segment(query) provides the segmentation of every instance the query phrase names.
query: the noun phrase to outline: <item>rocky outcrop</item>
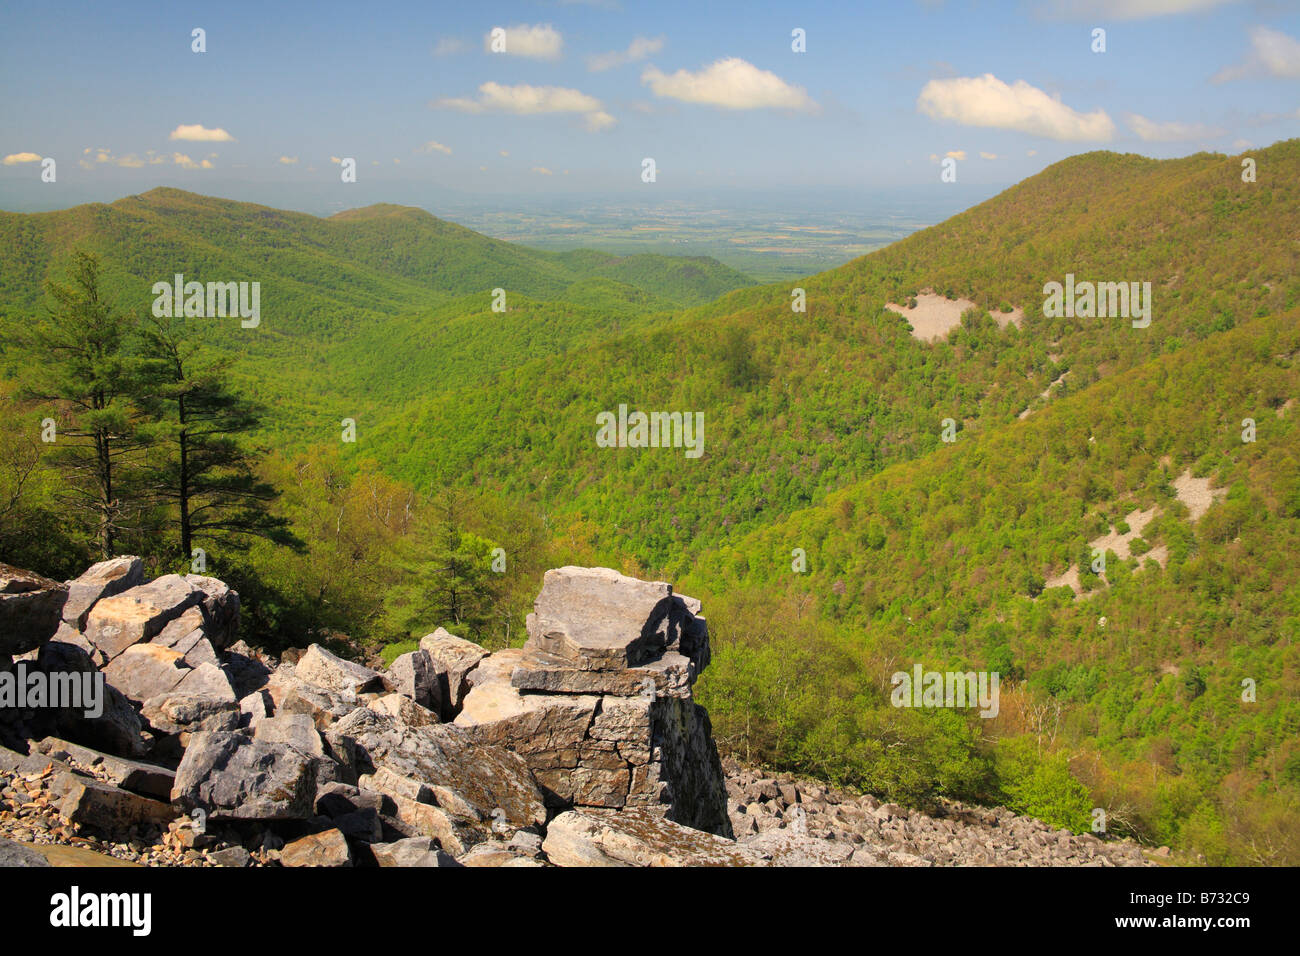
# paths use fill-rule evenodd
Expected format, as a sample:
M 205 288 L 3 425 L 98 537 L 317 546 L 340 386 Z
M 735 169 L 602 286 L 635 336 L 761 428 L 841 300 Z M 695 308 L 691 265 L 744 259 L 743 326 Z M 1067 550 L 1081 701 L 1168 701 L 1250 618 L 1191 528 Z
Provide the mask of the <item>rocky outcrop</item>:
M 172 575 L 142 582 L 138 558 L 103 561 L 66 586 L 13 568 L 0 572 L 0 633 L 8 643 L 0 663 L 73 679 L 104 679 L 103 707 L 93 712 L 64 703 L 0 710 L 0 858 L 28 862 L 80 855 L 92 861 L 205 866 L 672 866 L 1057 864 L 1107 866 L 1145 863 L 1135 846 L 1061 832 L 1007 812 L 951 804 L 929 816 L 792 778 L 771 778 L 718 760 L 706 712 L 693 701 L 693 684 L 709 660 L 708 630 L 698 601 L 674 593 L 670 584 L 631 579 L 608 569 L 565 567 L 546 573 L 523 647 L 492 652 L 439 628 L 384 670 L 365 667 L 315 643 L 277 660 L 236 641 L 239 596 L 214 578 Z M 34 856 L 2 843 L 7 838 L 37 851 Z
M 643 808 L 690 827 L 730 836 L 722 775 L 706 712 L 692 700 L 692 684 L 709 659 L 707 628 L 698 601 L 673 594 L 671 584 L 636 580 L 609 569 L 568 567 L 547 571 L 534 611 L 527 619 L 529 637 L 523 649 L 497 652 L 479 663 L 467 676 L 470 687 L 455 722 L 479 740 L 508 747 L 526 758 L 552 807 Z

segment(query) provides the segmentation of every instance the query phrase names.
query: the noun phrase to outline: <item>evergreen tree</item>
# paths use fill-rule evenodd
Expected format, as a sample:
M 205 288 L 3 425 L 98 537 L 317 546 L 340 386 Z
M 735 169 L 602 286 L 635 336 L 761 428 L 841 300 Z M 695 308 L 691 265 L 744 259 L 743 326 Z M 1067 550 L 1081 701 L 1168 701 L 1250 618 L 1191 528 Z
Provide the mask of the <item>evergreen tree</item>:
M 65 479 L 65 500 L 89 517 L 100 555 L 106 558 L 113 553 L 115 541 L 140 504 L 137 463 L 148 438 L 137 403 L 141 383 L 139 362 L 128 353 L 137 326 L 134 320 L 114 307 L 102 294 L 100 261 L 94 254 L 78 251 L 75 255 L 70 284 L 47 283 L 46 290 L 53 302 L 44 321 L 17 337 L 29 355 L 24 371 L 22 397 L 56 408 L 53 448 L 46 458 Z
M 232 544 L 242 537 L 256 535 L 298 548 L 300 542 L 287 528 L 287 519 L 271 514 L 268 507 L 279 497 L 276 489 L 256 476 L 253 456 L 238 438 L 258 428 L 260 408 L 231 391 L 227 383 L 228 360 L 205 360 L 196 342 L 186 339 L 182 325 L 170 318 L 152 318 L 141 333 L 150 386 L 142 402 L 157 425 L 159 444 L 148 471 L 149 488 L 156 497 L 176 507 L 179 555 L 189 561 L 196 536 Z
M 385 605 L 390 626 L 409 635 L 418 629 L 441 625 L 471 639 L 482 639 L 497 615 L 500 593 L 499 577 L 491 569 L 494 543 L 467 528 L 461 496 L 446 490 L 432 504 L 434 529 L 428 536 L 416 535 L 402 543 L 397 560 L 401 573 L 400 582 L 391 589 Z

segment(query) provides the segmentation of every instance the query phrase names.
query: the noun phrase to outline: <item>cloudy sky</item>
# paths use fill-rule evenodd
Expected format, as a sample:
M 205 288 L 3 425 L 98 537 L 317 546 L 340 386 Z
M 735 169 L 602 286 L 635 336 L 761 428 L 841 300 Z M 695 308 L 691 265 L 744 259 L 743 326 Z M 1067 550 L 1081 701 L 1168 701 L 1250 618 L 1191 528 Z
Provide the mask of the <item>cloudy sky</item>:
M 743 3 L 611 0 L 492 3 L 166 2 L 14 4 L 7 7 L 0 44 L 0 208 L 58 208 L 89 199 L 107 201 L 161 184 L 263 202 L 270 190 L 288 208 L 331 188 L 352 189 L 356 204 L 432 187 L 452 195 L 636 192 L 647 156 L 665 190 L 742 188 L 797 192 L 808 187 L 886 189 L 937 182 L 941 159 L 955 156 L 961 181 L 995 186 L 1013 183 L 1068 155 L 1100 148 L 1167 158 L 1202 150 L 1236 153 L 1300 134 L 1300 2 L 1296 0 L 1056 0 Z M 357 184 L 340 183 L 341 159 L 356 159 Z M 56 159 L 56 183 L 41 182 L 41 159 Z M 201 27 L 207 52 L 193 51 Z

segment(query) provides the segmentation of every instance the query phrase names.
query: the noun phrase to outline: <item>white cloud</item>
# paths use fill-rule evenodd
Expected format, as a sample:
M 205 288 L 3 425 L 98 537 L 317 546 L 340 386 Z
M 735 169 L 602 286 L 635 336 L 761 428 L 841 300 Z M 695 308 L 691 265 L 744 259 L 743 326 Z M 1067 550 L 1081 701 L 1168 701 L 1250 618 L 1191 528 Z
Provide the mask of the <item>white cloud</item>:
M 198 123 L 193 125 L 180 125 L 168 135 L 170 140 L 178 140 L 206 142 L 235 142 L 234 138 L 223 128 L 208 129 Z
M 550 176 L 554 175 L 552 171 L 546 167 L 534 166 L 531 171 L 540 175 Z
M 331 156 L 329 161 L 333 164 L 341 164 L 341 158 L 335 156 Z
M 557 113 L 582 113 L 590 130 L 604 129 L 615 123 L 614 117 L 604 111 L 600 100 L 575 89 L 550 86 L 535 86 L 524 84 L 509 86 L 490 81 L 480 85 L 478 98 L 445 98 L 434 102 L 433 107 L 453 109 L 469 113 L 502 112 L 518 115 L 531 115 Z
M 460 38 L 454 37 L 440 37 L 433 51 L 433 56 L 440 57 L 458 54 L 464 50 L 466 45 Z
M 650 38 L 637 36 L 624 51 L 613 51 L 588 57 L 587 61 L 589 70 L 598 72 L 646 59 L 648 56 L 661 52 L 665 44 L 664 37 Z
M 1238 139 L 1233 142 L 1232 146 L 1233 150 L 1242 151 L 1253 148 L 1253 144 L 1251 141 L 1244 139 Z
M 758 68 L 743 59 L 733 57 L 722 59 L 695 73 L 683 69 L 669 75 L 650 65 L 642 74 L 642 83 L 649 86 L 657 96 L 736 110 L 765 108 L 814 111 L 819 108 L 803 88 L 789 84 L 773 73 Z
M 285 165 L 293 165 L 298 163 L 298 157 L 292 157 L 281 155 L 278 160 L 279 163 Z
M 147 165 L 157 165 L 165 163 L 172 159 L 168 155 L 158 154 L 152 149 L 146 150 L 143 157 L 135 154 L 116 155 L 110 149 L 101 147 L 88 147 L 83 150 L 83 157 L 93 156 L 94 163 L 84 158 L 78 162 L 84 169 L 93 169 L 96 164 L 101 164 L 133 169 L 142 168 Z M 207 167 L 211 169 L 211 164 L 207 162 Z M 194 164 L 194 168 L 199 168 L 199 164 Z M 172 156 L 180 156 L 183 154 L 172 154 Z
M 1035 149 L 1027 149 L 1025 154 L 1029 157 L 1036 156 L 1038 151 Z
M 6 155 L 3 160 L 3 165 L 15 165 L 24 163 L 37 162 L 43 158 L 39 155 L 31 152 L 24 152 Z
M 549 60 L 557 59 L 561 56 L 563 42 L 561 34 L 549 25 L 529 25 L 522 24 L 504 28 L 494 27 L 492 30 L 505 29 L 505 41 L 503 54 Z M 484 36 L 484 50 L 493 53 L 493 31 Z
M 196 163 L 191 157 L 182 153 L 176 152 L 172 154 L 173 162 L 177 165 L 187 169 L 210 169 L 214 166 L 209 159 L 204 159 L 200 162 Z
M 452 155 L 452 149 L 449 147 L 436 141 L 431 140 L 417 149 L 417 152 L 421 152 L 425 153 L 432 152 L 440 152 L 447 155 Z
M 917 101 L 917 109 L 936 120 L 951 120 L 965 125 L 1006 129 L 1064 141 L 1106 141 L 1114 135 L 1115 125 L 1101 108 L 1089 113 L 1081 113 L 1021 79 L 1009 85 L 988 72 L 981 76 L 930 80 L 922 90 Z
M 1213 139 L 1224 135 L 1225 130 L 1212 128 L 1200 123 L 1187 123 L 1176 121 L 1157 122 L 1137 114 L 1125 114 L 1125 120 L 1129 127 L 1143 140 L 1149 142 L 1174 142 Z
M 996 154 L 984 151 L 980 151 L 979 155 L 982 159 L 989 160 L 995 160 L 999 158 Z
M 1251 30 L 1252 51 L 1243 63 L 1225 68 L 1212 76 L 1212 82 L 1220 83 L 1260 74 L 1289 79 L 1300 78 L 1300 42 L 1286 34 L 1263 26 Z
M 1120 20 L 1132 20 L 1201 12 L 1238 2 L 1240 0 L 1046 0 L 1041 7 L 1047 13 L 1071 18 L 1088 17 L 1102 17 Z
M 952 150 L 945 153 L 946 157 L 958 160 L 959 161 L 964 161 L 967 157 L 965 150 Z

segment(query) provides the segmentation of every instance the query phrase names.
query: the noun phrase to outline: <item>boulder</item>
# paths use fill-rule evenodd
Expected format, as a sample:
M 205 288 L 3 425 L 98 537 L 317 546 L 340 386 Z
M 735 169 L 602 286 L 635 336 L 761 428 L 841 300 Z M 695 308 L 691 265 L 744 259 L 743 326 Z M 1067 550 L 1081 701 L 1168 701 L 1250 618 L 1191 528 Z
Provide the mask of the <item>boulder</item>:
M 177 770 L 171 800 L 187 810 L 202 808 L 215 818 L 269 820 L 309 819 L 312 815 L 317 783 L 317 762 L 287 745 L 256 740 L 246 733 L 235 731 L 197 732 L 191 739 Z
M 812 867 L 837 867 L 847 865 L 856 850 L 853 843 L 817 838 L 785 828 L 769 830 L 744 841 L 744 846 L 762 855 L 771 866 Z M 861 858 L 856 865 L 875 865 Z
M 282 665 L 272 675 L 266 686 L 275 713 L 305 713 L 312 717 L 318 729 L 324 730 L 336 720 L 360 706 L 357 696 L 353 692 L 327 690 L 299 678 L 296 673 L 296 665 Z
M 110 662 L 131 646 L 150 640 L 161 632 L 166 625 L 203 600 L 204 593 L 179 575 L 171 574 L 132 588 L 114 596 L 100 599 L 91 609 L 86 619 L 85 636 Z
M 660 656 L 676 636 L 681 616 L 675 621 L 671 585 L 663 582 L 644 582 L 607 568 L 583 568 L 570 566 L 546 571 L 543 586 L 526 623 L 529 638 L 526 646 L 568 661 L 574 667 L 585 670 L 618 670 L 639 665 Z
M 280 852 L 280 863 L 286 867 L 352 867 L 352 854 L 346 838 L 339 829 L 329 829 L 322 832 L 299 839 L 287 844 Z
M 225 656 L 225 667 L 238 696 L 244 698 L 256 691 L 264 689 L 269 681 L 275 661 L 248 646 L 242 640 L 227 649 Z
M 0 656 L 14 656 L 34 650 L 52 638 L 62 622 L 62 612 L 68 597 L 67 586 L 33 573 L 0 563 Z
M 195 574 L 187 574 L 184 580 L 202 593 L 201 605 L 205 619 L 205 633 L 215 650 L 221 651 L 235 643 L 240 619 L 240 595 L 218 579 Z
M 410 837 L 428 837 L 436 840 L 440 848 L 455 856 L 463 854 L 471 847 L 487 838 L 486 831 L 464 819 L 458 818 L 439 806 L 420 802 L 400 795 L 388 795 L 384 809 L 395 829 Z
M 105 680 L 102 712 L 96 717 L 87 717 L 84 710 L 61 709 L 53 716 L 55 733 L 64 738 L 108 753 L 130 757 L 142 756 L 145 749 L 141 722 L 135 709 L 125 695 Z M 48 673 L 56 672 L 96 673 L 96 668 L 91 657 L 82 647 L 62 641 L 52 641 L 42 647 L 36 665 Z
M 388 668 L 387 675 L 394 690 L 435 713 L 440 713 L 442 709 L 442 691 L 440 675 L 430 654 L 422 649 L 397 656 Z
M 321 737 L 309 715 L 298 713 L 289 713 L 265 718 L 258 722 L 253 735 L 255 740 L 286 745 L 305 755 L 317 758 L 326 757 Z
M 108 754 L 56 737 L 47 737 L 35 745 L 35 750 L 55 760 L 70 762 L 94 772 L 119 788 L 144 796 L 168 801 L 174 781 L 174 772 L 166 768 Z
M 241 725 L 254 729 L 260 721 L 274 714 L 274 704 L 268 691 L 261 689 L 251 693 L 240 700 L 239 705 L 241 716 Z
M 0 868 L 21 867 L 28 868 L 53 866 L 46 857 L 32 848 L 0 837 Z
M 438 713 L 421 706 L 409 698 L 399 693 L 392 693 L 371 701 L 368 706 L 375 711 L 399 718 L 408 725 L 417 726 L 441 723 Z
M 60 806 L 60 814 L 70 822 L 84 825 L 105 834 L 117 834 L 131 827 L 143 824 L 164 826 L 179 815 L 169 804 L 154 800 L 98 780 L 87 778 L 77 778 L 71 782 Z
M 457 861 L 461 866 L 471 868 L 495 868 L 505 866 L 517 865 L 522 860 L 532 865 L 533 860 L 515 853 L 499 842 L 477 844 L 467 852 L 459 857 Z
M 458 865 L 450 855 L 438 849 L 431 837 L 412 837 L 385 844 L 371 844 L 370 849 L 379 867 L 453 867 Z
M 171 692 L 189 672 L 182 653 L 171 648 L 149 643 L 144 643 L 128 647 L 111 661 L 103 671 L 106 682 L 118 690 L 127 698 L 138 703 Z
M 367 810 L 378 812 L 383 806 L 383 795 L 377 792 L 371 792 L 349 784 L 334 782 L 323 785 L 319 788 L 315 803 L 316 814 L 331 818 L 341 817 L 357 812 Z
M 572 806 L 605 808 L 636 807 L 656 810 L 673 821 L 726 837 L 732 836 L 723 777 L 706 712 L 691 700 L 688 683 L 663 682 L 675 692 L 669 695 L 643 694 L 632 696 L 534 692 L 516 685 L 531 682 L 530 667 L 540 659 L 550 668 L 555 662 L 554 655 L 528 648 L 499 651 L 482 661 L 468 677 L 472 685 L 454 722 L 478 741 L 504 746 L 525 758 L 552 809 Z M 566 686 L 612 686 L 630 672 L 643 681 L 647 668 L 595 671 L 572 668 L 564 679 L 588 680 L 585 674 L 601 683 L 574 683 Z M 677 652 L 664 651 L 658 658 L 681 676 L 696 666 Z
M 296 664 L 294 673 L 298 680 L 327 691 L 355 696 L 362 693 L 391 690 L 383 675 L 360 664 L 338 657 L 317 644 L 312 644 Z
M 89 612 L 98 601 L 138 586 L 144 583 L 143 561 L 137 556 L 122 556 L 99 562 L 93 565 L 77 578 L 68 582 L 68 598 L 62 612 L 62 619 L 77 630 L 84 629 Z
M 490 653 L 478 645 L 451 634 L 441 627 L 420 640 L 420 649 L 429 655 L 438 676 L 442 718 L 446 721 L 452 720 L 459 712 L 464 695 L 468 690 L 467 675 Z
M 247 866 L 250 861 L 250 854 L 241 846 L 234 846 L 212 852 L 209 856 L 212 862 L 221 867 L 242 868 Z
M 546 821 L 543 800 L 523 759 L 500 747 L 477 744 L 461 729 L 445 725 L 410 726 L 399 718 L 361 707 L 337 722 L 331 730 L 356 742 L 358 763 L 372 773 L 381 766 L 434 787 L 443 787 L 461 802 L 456 806 L 442 808 L 466 817 L 465 822 L 484 831 L 488 828 L 482 821 L 494 819 L 499 810 L 500 818 L 517 829 Z M 478 819 L 468 819 L 463 808 L 471 808 Z
M 197 693 L 188 693 L 179 688 L 171 692 L 150 698 L 142 704 L 141 714 L 155 732 L 167 735 L 191 734 L 209 731 L 233 731 L 239 726 L 240 716 L 237 705 L 232 696 Z
M 188 609 L 177 618 L 166 625 L 150 642 L 179 651 L 184 656 L 188 666 L 195 667 L 202 663 L 219 663 L 212 643 L 208 640 L 204 613 L 199 605 Z
M 177 692 L 190 695 L 203 696 L 227 700 L 237 708 L 238 699 L 228 677 L 222 668 L 213 663 L 203 663 L 189 671 L 175 688 Z
M 572 810 L 557 817 L 548 825 L 543 850 L 552 864 L 565 867 L 582 866 L 752 866 L 764 863 L 762 854 L 724 838 L 674 823 L 657 814 L 643 810 L 603 811 L 595 810 Z

